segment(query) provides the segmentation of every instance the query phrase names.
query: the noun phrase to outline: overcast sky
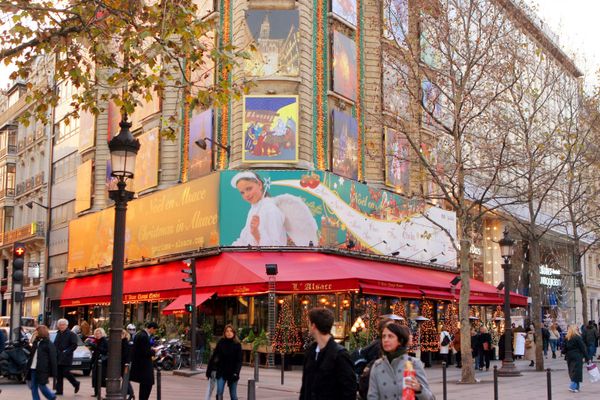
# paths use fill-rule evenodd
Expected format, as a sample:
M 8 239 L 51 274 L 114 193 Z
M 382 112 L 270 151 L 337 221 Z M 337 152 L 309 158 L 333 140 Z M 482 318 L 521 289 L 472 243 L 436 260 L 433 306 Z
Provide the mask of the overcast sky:
M 600 67 L 600 23 L 598 19 L 600 15 L 600 0 L 524 0 L 537 8 L 537 13 L 559 37 L 559 43 L 564 51 L 571 56 L 575 55 L 575 60 L 580 69 L 585 72 L 588 85 L 598 83 L 597 71 Z M 8 83 L 8 74 L 4 65 L 0 65 L 0 88 L 5 88 Z

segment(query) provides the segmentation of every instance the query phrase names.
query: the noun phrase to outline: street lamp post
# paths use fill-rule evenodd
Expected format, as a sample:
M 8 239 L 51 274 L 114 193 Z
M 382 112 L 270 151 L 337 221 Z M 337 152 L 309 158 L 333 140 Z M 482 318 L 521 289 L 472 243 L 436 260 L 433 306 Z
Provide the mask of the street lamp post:
M 499 242 L 501 254 L 504 260 L 502 267 L 504 271 L 504 306 L 505 328 L 505 354 L 501 367 L 498 371 L 498 375 L 503 377 L 520 376 L 521 374 L 515 366 L 513 358 L 512 341 L 512 329 L 510 303 L 510 281 L 511 258 L 514 253 L 514 240 L 509 235 L 507 226 L 505 228 L 503 234 L 504 236 Z
M 107 399 L 112 400 L 122 399 L 121 388 L 121 335 L 123 327 L 123 277 L 125 245 L 125 235 L 127 203 L 133 199 L 134 192 L 126 190 L 127 180 L 134 177 L 136 155 L 140 147 L 139 141 L 133 137 L 130 131 L 131 123 L 127 121 L 127 114 L 123 113 L 121 122 L 119 134 L 111 139 L 108 145 L 111 157 L 112 176 L 117 178 L 117 189 L 109 191 L 109 196 L 115 203 L 115 212 L 113 250 L 111 294 L 109 329 L 109 354 L 107 370 Z

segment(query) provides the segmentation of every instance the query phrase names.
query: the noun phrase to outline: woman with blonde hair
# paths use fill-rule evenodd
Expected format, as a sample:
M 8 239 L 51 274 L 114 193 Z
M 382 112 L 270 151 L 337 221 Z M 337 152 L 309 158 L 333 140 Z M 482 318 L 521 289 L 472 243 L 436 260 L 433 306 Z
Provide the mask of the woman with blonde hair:
M 566 335 L 565 352 L 565 356 L 568 366 L 569 375 L 571 382 L 568 390 L 575 393 L 579 392 L 581 381 L 582 383 L 583 358 L 588 362 L 587 353 L 587 349 L 580 335 L 578 327 L 573 324 L 568 326 L 568 330 Z
M 40 400 L 39 391 L 48 399 L 52 400 L 57 398 L 56 394 L 46 386 L 48 384 L 50 376 L 57 377 L 57 356 L 56 349 L 52 341 L 50 341 L 48 328 L 44 325 L 39 325 L 34 332 L 34 337 L 32 349 L 28 360 L 26 381 L 30 381 L 31 392 L 33 400 Z
M 106 387 L 106 379 L 108 356 L 108 342 L 106 333 L 103 328 L 98 328 L 94 330 L 94 340 L 87 341 L 92 351 L 92 385 L 94 389 L 94 396 L 96 398 L 101 388 L 97 385 L 98 379 L 98 373 L 101 373 L 102 380 L 101 385 L 102 387 Z M 101 371 L 98 371 L 98 361 L 101 360 Z

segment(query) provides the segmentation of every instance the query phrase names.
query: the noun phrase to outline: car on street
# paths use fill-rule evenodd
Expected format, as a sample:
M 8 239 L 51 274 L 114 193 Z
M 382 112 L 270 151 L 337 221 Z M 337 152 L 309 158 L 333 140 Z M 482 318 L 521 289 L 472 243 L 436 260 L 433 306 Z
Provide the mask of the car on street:
M 21 325 L 23 330 L 27 335 L 29 339 L 35 330 L 35 319 L 32 317 L 21 317 Z M 10 316 L 2 316 L 0 319 L 0 329 L 4 330 L 7 338 L 9 337 Z
M 77 336 L 78 346 L 75 351 L 73 357 L 72 370 L 81 370 L 85 376 L 89 375 L 91 370 L 92 365 L 91 364 L 92 354 L 90 350 L 83 342 L 79 336 Z M 50 339 L 53 343 L 55 341 L 57 330 L 50 330 Z

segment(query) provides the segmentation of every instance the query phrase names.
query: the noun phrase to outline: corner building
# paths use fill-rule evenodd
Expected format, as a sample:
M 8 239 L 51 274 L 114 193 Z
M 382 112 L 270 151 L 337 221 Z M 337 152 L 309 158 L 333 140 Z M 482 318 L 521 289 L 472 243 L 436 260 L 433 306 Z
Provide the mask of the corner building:
M 253 46 L 256 50 L 230 75 L 218 68 L 205 76 L 209 83 L 224 79 L 238 82 L 251 77 L 255 83 L 246 97 L 209 110 L 191 110 L 182 104 L 179 93 L 167 92 L 145 104 L 131 117 L 133 133 L 140 141 L 135 177 L 127 186 L 139 195 L 128 208 L 124 284 L 125 322 L 159 321 L 170 335 L 189 319 L 183 308 L 190 300 L 191 287 L 182 281 L 184 259 L 195 259 L 200 320 L 218 335 L 228 322 L 245 331 L 274 330 L 277 311 L 287 303 L 298 321 L 311 306 L 331 307 L 336 317 L 334 335 L 338 340 L 352 341 L 351 329 L 359 316 L 396 312 L 412 320 L 424 314 L 439 328 L 449 307 L 455 304 L 460 288 L 449 284 L 458 272 L 454 247 L 446 232 L 456 236 L 456 216 L 451 210 L 422 200 L 431 186 L 426 175 L 407 148 L 402 163 L 394 162 L 401 147 L 385 127 L 385 118 L 403 118 L 384 84 L 387 74 L 382 58 L 383 30 L 385 6 L 407 11 L 406 32 L 409 28 L 408 15 L 418 15 L 418 4 L 401 0 L 386 2 L 367 0 L 343 1 L 198 1 L 202 17 L 215 22 L 214 45 Z M 67 277 L 59 294 L 49 299 L 53 315 L 65 315 L 74 324 L 84 319 L 96 327 L 108 320 L 114 215 L 107 193 L 113 186 L 107 142 L 117 132 L 120 117 L 114 105 L 104 104 L 105 112 L 95 118 L 80 118 L 75 211 L 77 215 L 68 225 Z M 473 314 L 500 329 L 495 309 L 503 303 L 503 293 L 491 285 L 473 279 L 471 301 L 474 307 Z M 184 115 L 184 128 L 173 142 L 158 135 L 171 115 Z M 527 298 L 514 294 L 511 305 L 525 308 Z M 265 265 L 276 263 L 278 274 L 269 278 Z M 207 137 L 207 150 L 195 145 Z M 242 190 L 254 191 L 251 197 L 242 197 Z M 258 221 L 258 233 L 252 231 L 253 221 Z

